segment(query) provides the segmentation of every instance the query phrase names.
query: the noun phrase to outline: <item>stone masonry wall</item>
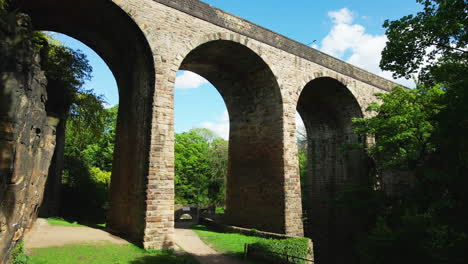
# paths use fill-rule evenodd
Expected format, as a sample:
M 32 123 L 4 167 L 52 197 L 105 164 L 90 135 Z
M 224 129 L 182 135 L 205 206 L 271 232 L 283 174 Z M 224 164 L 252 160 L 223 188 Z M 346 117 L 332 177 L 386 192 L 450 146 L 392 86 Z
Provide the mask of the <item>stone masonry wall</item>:
M 148 191 L 151 195 L 148 200 L 147 218 L 152 219 L 147 224 L 146 246 L 160 247 L 173 233 L 173 148 L 174 144 L 173 115 L 173 91 L 176 74 L 187 54 L 202 44 L 217 40 L 225 40 L 235 42 L 252 50 L 267 64 L 276 78 L 280 88 L 283 112 L 281 124 L 282 128 L 283 157 L 280 165 L 283 171 L 284 208 L 283 212 L 285 233 L 291 235 L 302 235 L 302 215 L 295 129 L 295 115 L 298 98 L 306 84 L 319 77 L 330 77 L 342 83 L 356 99 L 362 109 L 366 108 L 369 103 L 375 100 L 374 93 L 390 89 L 394 84 L 357 68 L 264 29 L 242 19 L 196 1 L 153 1 L 131 0 L 125 1 L 113 0 L 131 16 L 143 31 L 151 47 L 156 67 L 156 87 L 154 101 L 149 180 L 153 183 Z M 234 62 L 236 54 L 231 54 Z M 254 221 L 265 221 L 263 218 Z M 255 215 L 250 216 L 255 220 Z

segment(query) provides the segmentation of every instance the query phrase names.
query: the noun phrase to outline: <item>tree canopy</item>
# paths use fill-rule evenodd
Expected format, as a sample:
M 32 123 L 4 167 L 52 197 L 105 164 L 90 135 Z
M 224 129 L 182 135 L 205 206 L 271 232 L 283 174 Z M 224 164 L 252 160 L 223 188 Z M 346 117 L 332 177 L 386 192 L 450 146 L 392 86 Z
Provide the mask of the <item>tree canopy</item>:
M 91 90 L 84 89 L 84 85 L 91 77 L 92 69 L 84 53 L 64 46 L 46 33 L 34 32 L 31 38 L 33 43 L 41 58 L 41 67 L 47 79 L 47 91 L 46 112 L 57 115 L 65 124 L 65 145 L 62 184 L 61 215 L 76 220 L 100 223 L 105 221 L 107 202 L 112 166 L 116 122 L 118 105 L 106 110 L 104 106 L 105 102 L 102 96 L 97 95 Z
M 377 186 L 370 198 L 377 202 L 371 210 L 375 212 L 375 221 L 367 233 L 360 238 L 359 250 L 362 263 L 465 263 L 467 258 L 468 238 L 468 196 L 466 190 L 468 186 L 468 138 L 468 89 L 467 42 L 468 4 L 463 0 L 417 0 L 424 6 L 423 11 L 415 15 L 409 15 L 394 21 L 386 21 L 388 43 L 382 54 L 381 69 L 393 71 L 395 77 L 409 77 L 413 74 L 418 74 L 418 86 L 413 90 L 397 87 L 390 93 L 376 95 L 382 102 L 371 104 L 368 110 L 373 112 L 373 117 L 353 119 L 356 131 L 363 136 L 375 137 L 376 142 L 368 147 L 368 152 L 375 162 L 379 176 L 390 170 L 408 178 L 410 185 L 393 193 L 386 193 Z
M 85 94 L 83 100 L 88 100 L 91 102 L 76 104 L 71 108 L 75 111 L 68 119 L 65 140 L 65 145 L 62 201 L 63 201 L 62 212 L 62 216 L 76 220 L 95 223 L 104 223 L 106 214 L 110 184 L 115 140 L 115 133 L 117 117 L 118 105 L 106 110 L 94 94 Z M 97 126 L 89 125 L 85 116 L 94 108 L 99 108 L 91 114 L 97 119 L 94 122 L 101 125 Z
M 431 79 L 440 81 L 440 78 L 445 79 L 446 76 L 440 75 L 434 75 L 436 69 L 442 66 L 447 68 L 447 64 L 456 63 L 466 64 L 468 57 L 468 5 L 465 0 L 416 0 L 423 5 L 423 11 L 419 12 L 415 15 L 408 15 L 394 21 L 386 20 L 383 26 L 387 28 L 386 34 L 388 41 L 382 53 L 382 58 L 380 65 L 382 69 L 392 71 L 395 77 L 403 77 L 410 78 L 412 74 L 420 73 L 420 78 L 427 80 Z
M 443 102 L 444 91 L 440 86 L 426 87 L 421 85 L 416 89 L 412 90 L 400 87 L 395 87 L 391 93 L 380 93 L 375 96 L 384 103 L 372 103 L 367 110 L 376 113 L 375 117 L 367 118 L 354 118 L 355 131 L 362 135 L 376 138 L 376 143 L 369 148 L 368 152 L 372 158 L 376 161 L 378 169 L 414 169 L 422 163 L 429 154 L 437 151 L 433 141 L 433 134 L 436 128 L 434 121 L 436 117 L 444 107 Z
M 228 141 L 216 136 L 211 130 L 198 128 L 175 135 L 175 180 L 176 196 L 175 201 L 179 204 L 199 204 L 203 205 L 214 204 L 224 204 L 225 198 L 225 180 L 227 173 L 228 151 Z

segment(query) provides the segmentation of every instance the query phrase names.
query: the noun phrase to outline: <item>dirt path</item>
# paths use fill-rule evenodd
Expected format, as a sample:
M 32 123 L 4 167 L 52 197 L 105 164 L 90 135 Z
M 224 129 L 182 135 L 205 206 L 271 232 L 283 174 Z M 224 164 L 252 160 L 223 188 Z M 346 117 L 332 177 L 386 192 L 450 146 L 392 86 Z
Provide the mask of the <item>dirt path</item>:
M 185 251 L 190 254 L 194 256 L 201 264 L 215 264 L 219 263 L 226 264 L 243 264 L 244 262 L 224 255 L 214 250 L 203 242 L 198 236 L 195 232 L 190 229 L 177 228 L 175 231 L 175 243 Z
M 24 240 L 26 249 L 33 248 L 39 248 L 56 247 L 70 244 L 85 243 L 108 242 L 116 244 L 129 244 L 126 240 L 120 238 L 112 235 L 105 231 L 88 227 L 72 227 L 51 225 L 44 219 L 39 218 L 30 232 L 26 235 Z

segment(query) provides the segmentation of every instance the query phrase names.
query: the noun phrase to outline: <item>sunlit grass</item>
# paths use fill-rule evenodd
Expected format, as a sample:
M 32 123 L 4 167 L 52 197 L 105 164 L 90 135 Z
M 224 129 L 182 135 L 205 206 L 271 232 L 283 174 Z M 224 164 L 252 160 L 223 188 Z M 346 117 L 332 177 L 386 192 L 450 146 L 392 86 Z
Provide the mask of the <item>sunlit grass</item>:
M 194 225 L 193 229 L 201 239 L 203 241 L 217 251 L 221 253 L 238 257 L 242 257 L 244 252 L 244 245 L 257 242 L 268 240 L 268 239 L 257 237 L 233 233 L 222 233 L 213 231 L 202 225 Z
M 46 218 L 47 222 L 52 225 L 64 226 L 77 227 L 84 227 L 84 225 L 78 224 L 75 220 L 74 222 L 68 221 L 62 218 L 50 217 L 52 218 Z
M 60 226 L 79 227 L 90 227 L 97 228 L 101 229 L 106 228 L 106 223 L 98 224 L 89 224 L 91 225 L 85 224 L 81 224 L 76 221 L 72 221 L 68 220 L 58 217 L 49 217 L 51 218 L 46 218 L 47 222 L 52 225 Z
M 177 255 L 170 251 L 153 251 L 149 252 L 132 245 L 121 245 L 107 244 L 93 245 L 90 244 L 86 245 L 72 245 L 60 247 L 37 249 L 28 250 L 31 257 L 31 264 L 91 264 L 177 264 L 194 264 L 198 263 L 194 258 L 188 255 Z

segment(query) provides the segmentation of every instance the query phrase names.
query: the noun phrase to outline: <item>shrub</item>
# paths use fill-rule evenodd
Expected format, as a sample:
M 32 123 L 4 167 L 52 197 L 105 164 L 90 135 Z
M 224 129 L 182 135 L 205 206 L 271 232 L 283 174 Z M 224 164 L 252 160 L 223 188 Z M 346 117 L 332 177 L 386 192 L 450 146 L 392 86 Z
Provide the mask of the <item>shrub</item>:
M 24 245 L 23 241 L 22 241 L 17 244 L 17 245 L 12 251 L 10 259 L 10 262 L 13 264 L 27 264 L 31 261 L 30 260 L 29 256 L 24 253 Z
M 306 238 L 290 238 L 288 239 L 279 240 L 273 239 L 267 240 L 255 243 L 249 246 L 249 250 L 253 250 L 257 253 L 261 255 L 269 256 L 273 255 L 276 259 L 285 260 L 288 258 L 285 256 L 292 256 L 307 259 L 312 255 L 312 249 L 310 246 L 310 239 Z M 296 259 L 289 259 L 290 263 L 295 263 L 299 264 L 306 263 L 304 260 Z

